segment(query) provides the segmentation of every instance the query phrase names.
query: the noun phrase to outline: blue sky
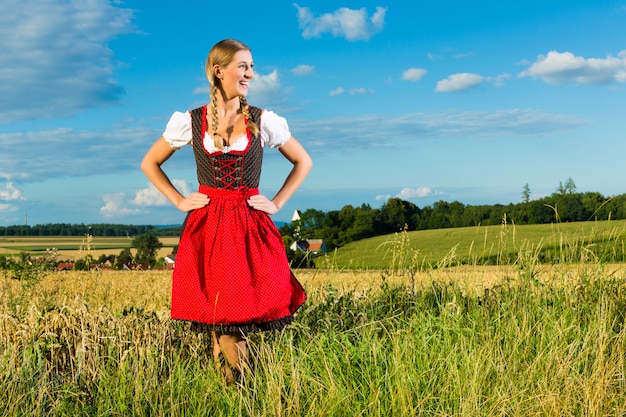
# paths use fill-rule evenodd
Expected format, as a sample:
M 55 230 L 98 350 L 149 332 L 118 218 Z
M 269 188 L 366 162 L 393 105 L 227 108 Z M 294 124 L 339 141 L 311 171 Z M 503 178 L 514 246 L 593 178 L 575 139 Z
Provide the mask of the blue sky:
M 262 2 L 51 0 L 2 0 L 0 14 L 0 225 L 62 223 L 177 224 L 185 218 L 151 187 L 138 166 L 150 144 L 160 136 L 171 113 L 195 108 L 209 100 L 203 65 L 212 44 L 229 36 L 246 42 L 252 49 L 256 73 L 248 98 L 250 103 L 276 112 L 288 119 L 292 133 L 311 152 L 315 166 L 300 190 L 274 219 L 287 222 L 295 209 L 339 210 L 345 205 L 381 207 L 389 197 L 398 197 L 422 207 L 441 200 L 473 204 L 519 203 L 525 183 L 535 198 L 552 193 L 571 176 L 580 192 L 597 191 L 608 197 L 625 193 L 626 123 L 626 1 L 426 1 Z M 163 167 L 184 193 L 197 188 L 190 147 L 176 153 Z M 261 191 L 271 197 L 281 185 L 291 166 L 273 149 L 266 155 Z

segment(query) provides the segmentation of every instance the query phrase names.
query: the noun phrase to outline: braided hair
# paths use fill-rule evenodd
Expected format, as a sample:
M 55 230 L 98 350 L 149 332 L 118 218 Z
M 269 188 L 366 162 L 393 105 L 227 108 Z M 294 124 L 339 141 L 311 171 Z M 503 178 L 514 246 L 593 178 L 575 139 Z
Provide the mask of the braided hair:
M 217 134 L 219 123 L 217 109 L 217 95 L 220 79 L 216 77 L 213 68 L 215 65 L 226 66 L 231 62 L 236 52 L 243 50 L 251 51 L 249 47 L 240 41 L 232 39 L 226 39 L 215 44 L 209 53 L 206 62 L 205 72 L 210 85 L 210 106 L 212 133 L 214 144 L 217 149 L 223 149 L 224 146 L 223 141 Z M 243 96 L 239 96 L 240 108 L 252 135 L 257 136 L 259 132 L 259 128 L 255 122 L 251 119 L 247 99 Z

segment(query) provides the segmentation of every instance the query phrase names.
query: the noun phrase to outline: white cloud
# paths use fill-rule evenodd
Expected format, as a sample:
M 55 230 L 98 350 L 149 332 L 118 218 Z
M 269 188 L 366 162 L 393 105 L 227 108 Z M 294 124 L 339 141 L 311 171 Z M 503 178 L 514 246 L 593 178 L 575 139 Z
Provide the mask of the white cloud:
M 147 188 L 136 190 L 134 199 L 133 204 L 140 206 L 164 206 L 169 203 L 165 196 L 159 191 L 151 184 Z
M 20 190 L 15 187 L 13 183 L 9 182 L 6 186 L 6 190 L 0 190 L 0 200 L 8 201 L 25 200 Z
M 470 89 L 479 85 L 485 81 L 484 77 L 480 75 L 471 73 L 458 73 L 449 76 L 446 80 L 440 80 L 437 84 L 435 91 L 438 92 L 455 92 L 462 91 Z
M 506 73 L 497 76 L 490 79 L 494 85 L 494 86 L 498 88 L 503 87 L 504 83 L 504 81 L 511 78 L 511 75 Z
M 309 75 L 314 73 L 314 67 L 315 66 L 302 64 L 295 67 L 291 70 L 292 73 L 297 76 L 302 76 Z
M 105 203 L 104 206 L 100 208 L 100 213 L 103 217 L 108 218 L 120 217 L 123 216 L 136 214 L 141 211 L 137 209 L 129 208 L 126 204 L 126 193 L 115 193 L 113 194 L 108 194 L 102 197 Z
M 374 90 L 365 88 L 364 87 L 360 87 L 358 88 L 354 88 L 350 89 L 349 94 L 352 95 L 371 94 L 375 93 L 374 92 Z
M 372 89 L 370 89 L 363 87 L 352 88 L 349 90 L 347 90 L 342 87 L 339 87 L 335 89 L 330 91 L 329 94 L 331 96 L 336 96 L 345 94 L 354 95 L 370 94 L 374 94 L 376 92 Z
M 139 206 L 165 206 L 171 204 L 161 192 L 156 189 L 153 184 L 149 184 L 147 188 L 142 189 L 135 191 L 135 197 L 132 201 L 133 204 Z M 191 193 L 191 188 L 185 180 L 181 180 L 173 179 L 172 183 L 185 197 Z
M 584 120 L 567 115 L 555 114 L 525 109 L 509 109 L 490 112 L 479 111 L 416 113 L 409 113 L 391 117 L 387 115 L 367 115 L 351 117 L 340 117 L 309 121 L 294 119 L 290 120 L 290 127 L 295 136 L 301 139 L 312 152 L 324 152 L 330 147 L 336 152 L 345 152 L 370 151 L 383 145 L 389 149 L 404 150 L 409 143 L 421 140 L 431 140 L 437 138 L 461 138 L 467 140 L 478 139 L 483 140 L 515 136 L 523 137 L 539 135 L 548 137 L 556 133 L 566 131 L 589 123 Z M 384 137 L 394 137 L 393 141 L 380 141 Z
M 453 54 L 452 57 L 456 59 L 462 59 L 470 57 L 475 55 L 474 52 L 464 52 L 466 53 L 461 53 Z
M 423 198 L 435 196 L 440 196 L 445 194 L 443 193 L 434 191 L 428 187 L 422 187 L 410 188 L 406 187 L 401 190 L 395 197 L 404 200 L 408 200 L 418 198 Z M 391 194 L 387 194 L 383 195 L 378 195 L 374 198 L 378 201 L 384 200 L 388 200 L 392 198 Z
M 419 187 L 415 188 L 403 188 L 395 197 L 405 200 L 416 198 L 422 198 L 431 196 L 436 195 L 442 195 L 442 193 L 433 191 L 428 187 Z
M 344 88 L 340 87 L 339 87 L 335 89 L 330 91 L 329 94 L 331 96 L 341 95 L 346 93 L 346 91 Z
M 431 61 L 441 60 L 439 59 L 443 58 L 439 55 L 430 52 L 427 54 L 427 58 Z
M 140 127 L 129 127 L 117 126 L 107 130 L 90 131 L 67 128 L 9 133 L 0 133 L 0 177 L 15 183 L 25 180 L 41 181 L 46 179 L 70 176 L 85 176 L 103 174 L 112 172 L 137 171 L 142 157 L 154 141 L 161 135 L 161 131 Z M 34 146 L 38 152 L 33 153 Z
M 402 75 L 402 79 L 408 81 L 413 81 L 411 82 L 417 81 L 424 77 L 427 73 L 427 70 L 426 70 L 422 68 L 410 68 L 405 71 L 404 71 Z
M 103 196 L 104 204 L 100 209 L 100 214 L 106 218 L 119 217 L 138 214 L 148 207 L 155 207 L 170 206 L 171 204 L 151 183 L 146 188 L 140 189 L 135 191 L 135 196 L 132 200 L 127 197 L 126 193 L 122 192 L 110 194 Z M 172 184 L 185 196 L 191 194 L 191 186 L 184 180 L 173 179 Z
M 382 7 L 377 7 L 375 13 L 370 17 L 365 8 L 356 10 L 343 7 L 331 13 L 326 13 L 317 17 L 313 15 L 309 8 L 294 4 L 298 11 L 297 15 L 299 26 L 303 30 L 302 35 L 304 39 L 315 38 L 319 38 L 324 33 L 329 33 L 336 37 L 344 37 L 350 41 L 368 40 L 375 34 L 381 31 L 385 24 L 384 20 L 387 9 Z
M 270 73 L 266 75 L 262 75 L 257 73 L 254 78 L 250 84 L 250 94 L 257 96 L 265 96 L 273 94 L 281 89 L 281 85 L 278 73 L 276 69 Z
M 109 41 L 115 37 L 135 30 L 132 23 L 133 11 L 117 7 L 105 0 L 78 1 L 54 0 L 30 0 L 26 3 L 20 0 L 3 0 L 0 9 L 0 94 L 0 123 L 42 118 L 50 118 L 75 114 L 86 109 L 119 102 L 124 91 L 114 78 L 115 63 L 112 50 L 108 47 Z
M 385 145 L 401 150 L 408 142 L 422 139 L 445 138 L 484 139 L 506 136 L 548 135 L 564 131 L 586 124 L 585 120 L 562 114 L 554 114 L 525 109 L 508 109 L 491 112 L 453 112 L 409 113 L 392 116 L 382 114 L 306 120 L 291 117 L 289 124 L 291 131 L 313 151 L 322 150 L 330 146 L 334 149 L 347 152 L 365 150 L 381 146 L 381 137 L 395 137 L 394 141 L 384 141 Z M 140 160 L 154 140 L 161 135 L 161 130 L 130 126 L 116 126 L 107 131 L 98 130 L 90 131 L 65 128 L 14 133 L 0 133 L 0 178 L 4 184 L 10 182 L 18 190 L 25 181 L 42 181 L 70 177 L 84 177 L 110 174 L 139 173 Z M 191 179 L 194 174 L 194 158 L 190 147 L 185 147 L 168 160 L 168 169 L 188 172 Z M 344 88 L 332 91 L 332 94 L 348 94 Z M 5 195 L 14 195 L 7 186 Z
M 0 223 L 7 224 L 7 225 L 12 224 L 17 224 L 18 220 L 15 214 L 18 210 L 18 206 L 11 204 L 6 204 L 0 203 Z
M 550 51 L 546 56 L 542 55 L 538 56 L 537 60 L 526 70 L 519 74 L 520 77 L 528 77 L 539 78 L 548 83 L 557 85 L 566 83 L 585 84 L 609 84 L 617 82 L 621 83 L 626 81 L 626 49 L 619 53 L 617 57 L 609 56 L 606 58 L 587 58 L 576 56 L 570 52 L 566 52 Z

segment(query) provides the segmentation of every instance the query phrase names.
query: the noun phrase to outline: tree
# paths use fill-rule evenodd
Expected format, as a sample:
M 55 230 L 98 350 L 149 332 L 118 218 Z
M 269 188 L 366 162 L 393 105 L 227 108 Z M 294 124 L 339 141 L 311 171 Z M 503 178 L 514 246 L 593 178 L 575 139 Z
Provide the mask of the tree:
M 573 194 L 576 192 L 576 188 L 577 188 L 574 181 L 571 177 L 568 177 L 564 185 L 564 193 L 567 194 Z
M 556 193 L 559 194 L 572 194 L 576 192 L 576 187 L 574 180 L 570 177 L 569 176 L 565 182 L 566 183 L 560 182 L 559 181 L 559 185 L 557 188 Z
M 589 192 L 581 194 L 580 199 L 583 209 L 584 219 L 587 220 L 595 219 L 596 220 L 600 219 L 604 220 L 608 220 L 608 211 L 604 210 L 603 209 L 607 202 L 606 198 L 601 194 L 596 192 Z
M 407 226 L 409 230 L 416 230 L 415 214 L 419 215 L 421 211 L 415 204 L 402 200 L 399 198 L 391 198 L 382 206 L 381 210 L 382 218 L 386 225 L 389 233 L 401 231 Z
M 138 263 L 148 263 L 152 266 L 155 265 L 157 252 L 162 246 L 162 244 L 154 234 L 150 233 L 145 233 L 137 236 L 133 239 L 132 246 L 137 249 L 135 260 Z
M 357 209 L 352 225 L 345 232 L 345 236 L 347 240 L 352 241 L 358 240 L 369 237 L 375 236 L 380 228 L 380 211 L 372 209 L 368 206 L 364 205 L 359 209 Z
M 486 220 L 490 218 L 492 208 L 489 206 L 484 205 L 480 206 L 467 206 L 463 213 L 463 226 L 477 226 L 484 225 Z
M 550 205 L 554 208 L 555 216 L 559 221 L 568 222 L 587 220 L 584 215 L 583 208 L 581 201 L 580 195 L 575 195 L 567 192 L 566 194 L 554 196 Z
M 530 200 L 531 193 L 530 188 L 528 183 L 527 183 L 523 186 L 522 195 L 522 199 L 524 203 L 528 203 Z

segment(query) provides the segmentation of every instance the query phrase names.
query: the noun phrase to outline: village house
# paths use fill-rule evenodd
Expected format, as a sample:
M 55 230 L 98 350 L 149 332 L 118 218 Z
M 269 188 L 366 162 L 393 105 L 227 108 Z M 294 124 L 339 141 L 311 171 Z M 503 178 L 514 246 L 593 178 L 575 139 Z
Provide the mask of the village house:
M 323 253 L 327 251 L 326 247 L 322 239 L 306 239 L 302 240 L 294 241 L 290 248 L 291 250 L 296 251 L 309 252 L 314 254 Z
M 170 254 L 164 257 L 165 264 L 165 268 L 169 270 L 170 270 L 174 269 L 175 265 L 176 258 L 176 254 Z

